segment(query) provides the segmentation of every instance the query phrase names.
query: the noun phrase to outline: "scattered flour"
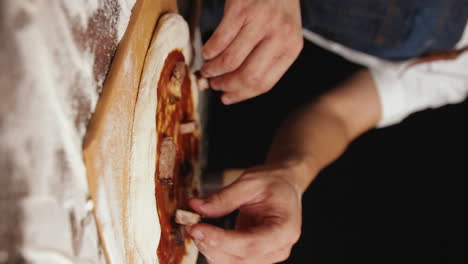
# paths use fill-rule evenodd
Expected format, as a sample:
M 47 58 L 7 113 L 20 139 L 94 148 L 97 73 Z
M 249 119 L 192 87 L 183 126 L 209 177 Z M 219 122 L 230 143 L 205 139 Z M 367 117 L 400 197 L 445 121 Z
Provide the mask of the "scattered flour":
M 19 258 L 15 248 L 20 248 L 24 258 L 30 263 L 66 263 L 58 260 L 67 260 L 71 263 L 106 263 L 97 234 L 95 222 L 89 206 L 89 194 L 82 154 L 82 145 L 87 123 L 94 109 L 113 54 L 126 29 L 135 0 L 52 0 L 48 1 L 32 0 L 5 0 L 0 3 L 0 112 L 0 181 L 2 188 L 0 199 L 0 251 L 11 258 Z
M 98 8 L 102 8 L 103 1 L 89 0 L 83 0 L 79 1 L 73 0 L 62 0 L 62 6 L 69 14 L 72 18 L 77 18 L 80 26 L 84 28 L 87 27 L 89 19 L 96 11 Z
M 118 32 L 118 39 L 122 38 L 124 34 L 131 16 L 131 10 L 134 5 L 136 0 L 119 0 L 121 9 L 120 18 L 117 26 Z
M 121 218 L 121 212 L 114 208 L 121 208 L 116 194 L 120 191 L 116 186 L 106 186 L 107 189 L 102 188 L 98 189 L 97 197 L 100 203 L 99 207 L 103 209 L 98 214 L 101 221 L 101 230 L 106 240 L 106 247 L 109 259 L 111 263 L 124 263 L 126 258 L 125 255 L 125 247 L 123 239 L 124 235 L 122 229 L 113 227 L 121 227 L 122 223 L 119 221 Z M 112 174 L 112 172 L 104 172 L 107 174 Z

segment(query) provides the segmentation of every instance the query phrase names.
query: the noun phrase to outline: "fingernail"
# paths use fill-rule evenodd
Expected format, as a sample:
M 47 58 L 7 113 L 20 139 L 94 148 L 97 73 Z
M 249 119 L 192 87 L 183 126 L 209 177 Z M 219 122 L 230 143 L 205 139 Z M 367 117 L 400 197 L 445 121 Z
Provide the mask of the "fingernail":
M 204 240 L 205 237 L 203 232 L 199 230 L 197 230 L 193 232 L 192 235 L 194 239 L 200 241 Z

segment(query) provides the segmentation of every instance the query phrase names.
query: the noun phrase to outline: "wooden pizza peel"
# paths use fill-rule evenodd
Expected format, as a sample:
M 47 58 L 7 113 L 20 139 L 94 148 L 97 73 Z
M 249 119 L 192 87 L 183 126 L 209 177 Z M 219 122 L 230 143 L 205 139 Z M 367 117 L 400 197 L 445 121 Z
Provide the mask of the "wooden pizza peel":
M 135 106 L 146 54 L 152 38 L 154 30 L 160 16 L 167 12 L 177 12 L 177 5 L 175 0 L 137 0 L 132 12 L 128 27 L 120 43 L 112 63 L 94 114 L 88 128 L 83 149 L 84 161 L 87 168 L 87 174 L 91 197 L 96 202 L 95 212 L 103 207 L 115 207 L 113 203 L 119 204 L 120 218 L 124 221 L 125 217 L 123 208 L 126 208 L 127 200 L 128 173 L 131 150 L 131 137 Z M 121 221 L 109 221 L 96 216 L 101 242 L 104 232 L 115 232 L 115 236 L 121 235 L 125 237 L 128 232 L 124 227 Z M 131 251 L 125 242 L 123 246 L 126 263 L 133 263 L 136 253 Z M 109 256 L 110 247 L 116 246 L 103 243 L 108 263 L 112 263 Z M 100 205 L 98 201 L 104 197 L 112 203 Z

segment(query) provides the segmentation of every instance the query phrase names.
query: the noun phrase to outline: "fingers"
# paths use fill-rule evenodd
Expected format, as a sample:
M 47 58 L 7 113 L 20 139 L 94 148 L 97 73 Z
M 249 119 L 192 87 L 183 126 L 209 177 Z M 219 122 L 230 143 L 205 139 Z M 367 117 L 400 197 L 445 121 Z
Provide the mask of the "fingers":
M 241 256 L 240 251 L 241 249 L 245 248 L 245 244 L 250 244 L 253 238 L 252 234 L 243 231 L 225 230 L 211 225 L 205 224 L 198 224 L 189 228 L 189 233 L 197 244 L 201 242 L 217 251 L 221 251 L 227 253 L 228 251 L 230 255 L 235 256 Z M 212 256 L 209 247 L 205 252 L 208 256 Z
M 297 57 L 302 47 L 302 38 L 295 48 L 287 49 L 288 41 L 281 41 L 273 37 L 263 40 L 253 51 L 247 58 L 239 69 L 235 71 L 219 77 L 212 78 L 210 82 L 212 87 L 217 90 L 225 91 L 221 99 L 223 103 L 227 105 L 235 103 L 257 96 L 266 92 L 271 89 L 274 85 L 282 76 Z
M 221 99 L 223 103 L 227 105 L 239 102 L 259 95 L 269 91 L 282 76 L 297 57 L 303 45 L 301 26 L 300 5 L 298 0 L 292 1 L 287 0 L 279 1 L 244 1 L 230 0 L 227 1 L 223 20 L 205 46 L 203 52 L 204 57 L 208 62 L 202 67 L 201 71 L 204 77 L 211 78 L 210 83 L 211 88 L 225 92 Z
M 226 215 L 234 211 L 244 204 L 254 199 L 260 193 L 260 188 L 255 187 L 258 185 L 254 180 L 246 179 L 239 179 L 219 192 L 211 195 L 204 199 L 193 198 L 189 200 L 189 204 L 193 210 L 206 217 L 215 218 Z
M 267 225 L 260 227 L 262 228 L 245 231 L 224 230 L 220 228 L 206 224 L 199 224 L 190 228 L 189 232 L 202 253 L 215 263 L 230 263 L 225 261 L 229 260 L 235 263 L 246 263 L 245 259 L 252 258 L 259 258 L 273 262 L 279 261 L 289 256 L 289 252 L 292 245 L 288 239 L 285 226 Z M 272 246 L 272 241 L 276 242 Z
M 225 92 L 221 98 L 222 102 L 226 105 L 236 103 L 263 93 L 269 90 L 273 84 L 268 79 L 269 77 L 264 75 L 271 61 L 276 60 L 277 56 L 276 52 L 278 43 L 269 39 L 264 39 L 253 51 L 244 62 L 242 66 L 237 70 L 219 77 L 212 78 L 210 81 L 211 87 L 216 90 L 220 90 Z M 258 54 L 268 54 L 266 61 L 257 61 L 256 58 L 263 57 Z
M 194 199 L 189 201 L 191 207 L 196 211 L 206 216 L 213 217 L 222 216 L 239 208 L 239 214 L 237 218 L 235 230 L 227 230 L 203 223 L 194 225 L 186 228 L 188 234 L 192 237 L 202 253 L 208 258 L 211 263 L 235 264 L 239 263 L 248 264 L 259 264 L 274 263 L 284 260 L 289 256 L 291 248 L 298 241 L 301 231 L 301 214 L 300 197 L 296 196 L 297 192 L 291 184 L 281 176 L 276 175 L 278 172 L 267 167 L 263 167 L 247 171 L 235 182 L 218 193 L 210 196 L 206 200 Z
M 219 250 L 216 250 L 216 247 L 214 247 L 202 241 L 196 240 L 195 239 L 195 243 L 199 250 L 205 257 L 209 264 L 213 264 L 222 263 L 228 264 L 243 263 L 237 258 Z
M 262 38 L 263 38 L 262 30 L 259 24 L 249 23 L 242 27 L 242 29 L 232 42 L 226 49 L 222 51 L 220 55 L 209 61 L 202 67 L 201 71 L 204 77 L 210 78 L 222 75 L 233 71 L 240 67 L 240 66 Z
M 225 50 L 238 34 L 242 27 L 244 22 L 241 6 L 235 3 L 237 1 L 226 1 L 225 6 L 224 15 L 220 23 L 210 38 L 206 43 L 202 50 L 202 55 L 205 60 L 210 60 L 216 57 L 224 50 Z

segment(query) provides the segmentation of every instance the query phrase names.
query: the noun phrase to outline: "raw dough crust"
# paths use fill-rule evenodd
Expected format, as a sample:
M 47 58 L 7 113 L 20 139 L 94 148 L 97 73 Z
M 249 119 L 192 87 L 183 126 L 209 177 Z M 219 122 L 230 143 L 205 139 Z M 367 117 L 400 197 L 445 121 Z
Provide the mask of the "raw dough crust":
M 130 177 L 126 221 L 130 250 L 135 251 L 135 261 L 139 263 L 159 263 L 156 253 L 161 234 L 161 230 L 156 208 L 155 182 L 156 152 L 157 140 L 156 129 L 157 89 L 161 73 L 165 64 L 165 59 L 172 51 L 177 50 L 181 51 L 187 62 L 191 61 L 191 45 L 188 25 L 180 15 L 174 14 L 166 14 L 160 19 L 147 55 L 143 71 L 135 109 L 132 137 L 132 147 L 129 170 Z M 195 264 L 198 252 L 192 242 L 187 244 L 187 254 L 182 263 Z M 192 95 L 196 96 L 196 89 L 192 89 Z
M 138 260 L 140 252 L 134 250 L 136 244 L 129 239 L 128 219 L 130 175 L 129 173 L 132 147 L 132 133 L 134 118 L 135 106 L 146 56 L 158 22 L 162 14 L 170 12 L 177 12 L 177 5 L 175 0 L 137 0 L 132 12 L 130 22 L 114 57 L 95 111 L 88 127 L 83 148 L 83 156 L 86 166 L 91 198 L 94 202 L 94 212 L 104 253 L 109 264 L 131 263 L 144 263 Z M 194 246 L 190 244 L 193 249 L 186 249 L 191 252 L 192 260 L 189 256 L 185 257 L 191 264 L 195 263 L 197 252 Z M 194 170 L 198 176 L 200 171 Z M 194 103 L 197 98 L 194 93 Z

